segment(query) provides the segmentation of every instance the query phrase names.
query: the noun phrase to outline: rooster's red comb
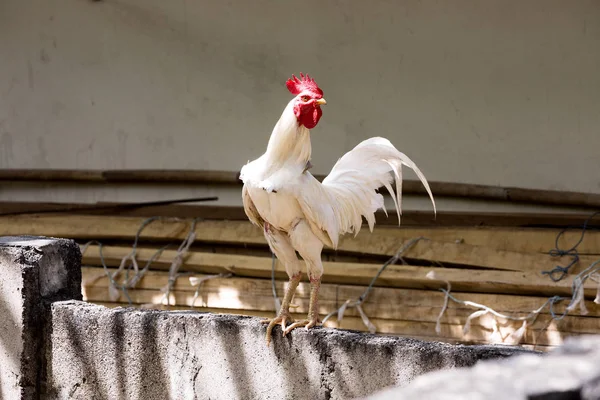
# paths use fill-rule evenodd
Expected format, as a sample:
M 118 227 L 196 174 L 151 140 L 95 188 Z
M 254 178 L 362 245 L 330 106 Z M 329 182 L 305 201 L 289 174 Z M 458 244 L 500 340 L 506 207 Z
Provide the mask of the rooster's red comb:
M 323 92 L 318 86 L 314 80 L 315 79 L 310 78 L 308 74 L 304 75 L 300 73 L 301 80 L 296 77 L 297 76 L 292 75 L 292 78 L 287 80 L 286 85 L 288 89 L 293 95 L 297 95 L 305 90 L 318 94 L 322 96 Z

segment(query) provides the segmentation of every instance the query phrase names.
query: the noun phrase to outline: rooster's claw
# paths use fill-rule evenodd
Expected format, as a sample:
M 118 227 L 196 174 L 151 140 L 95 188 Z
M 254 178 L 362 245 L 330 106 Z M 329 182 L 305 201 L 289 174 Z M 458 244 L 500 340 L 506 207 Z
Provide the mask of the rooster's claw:
M 304 326 L 307 330 L 312 328 L 318 324 L 318 319 L 314 319 L 308 320 L 309 319 L 305 320 L 304 320 L 293 323 L 291 325 L 284 329 L 283 333 L 283 337 L 284 336 L 291 332 L 293 329 Z
M 263 324 L 269 324 L 267 327 L 266 337 L 267 347 L 270 343 L 271 339 L 271 334 L 273 329 L 277 324 L 281 324 L 283 335 L 285 335 L 286 327 L 286 322 L 295 322 L 289 313 L 281 313 L 276 317 L 259 321 Z

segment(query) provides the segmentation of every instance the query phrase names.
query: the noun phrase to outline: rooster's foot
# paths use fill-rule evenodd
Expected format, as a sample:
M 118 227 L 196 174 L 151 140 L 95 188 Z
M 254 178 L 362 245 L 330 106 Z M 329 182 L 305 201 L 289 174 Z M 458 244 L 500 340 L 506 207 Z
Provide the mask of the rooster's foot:
M 289 313 L 282 312 L 277 317 L 273 318 L 269 318 L 261 321 L 262 324 L 269 324 L 267 327 L 266 337 L 267 347 L 270 343 L 271 339 L 271 334 L 273 329 L 277 324 L 281 325 L 283 331 L 285 332 L 286 328 L 286 323 L 288 322 L 292 323 L 294 320 Z
M 296 328 L 304 326 L 307 330 L 312 328 L 318 324 L 320 322 L 318 318 L 310 318 L 312 319 L 308 319 L 292 323 L 291 325 L 284 329 L 283 334 L 284 337 L 286 335 Z

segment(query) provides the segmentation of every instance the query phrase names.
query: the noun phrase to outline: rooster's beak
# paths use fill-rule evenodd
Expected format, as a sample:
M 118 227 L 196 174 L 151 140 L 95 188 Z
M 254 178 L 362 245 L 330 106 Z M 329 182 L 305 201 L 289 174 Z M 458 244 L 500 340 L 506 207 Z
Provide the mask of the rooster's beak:
M 316 100 L 316 104 L 321 105 L 323 105 L 327 104 L 326 100 L 323 98 Z

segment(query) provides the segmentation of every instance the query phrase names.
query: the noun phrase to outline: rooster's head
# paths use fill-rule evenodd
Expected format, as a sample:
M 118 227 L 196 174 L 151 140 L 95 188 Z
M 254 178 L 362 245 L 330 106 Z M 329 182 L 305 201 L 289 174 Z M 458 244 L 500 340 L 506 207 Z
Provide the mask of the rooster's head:
M 318 86 L 314 80 L 307 75 L 300 74 L 300 80 L 292 74 L 292 78 L 287 80 L 286 85 L 289 91 L 295 96 L 293 110 L 299 124 L 304 126 L 308 129 L 314 128 L 317 124 L 322 115 L 321 105 L 327 104 L 323 96 L 323 92 Z

